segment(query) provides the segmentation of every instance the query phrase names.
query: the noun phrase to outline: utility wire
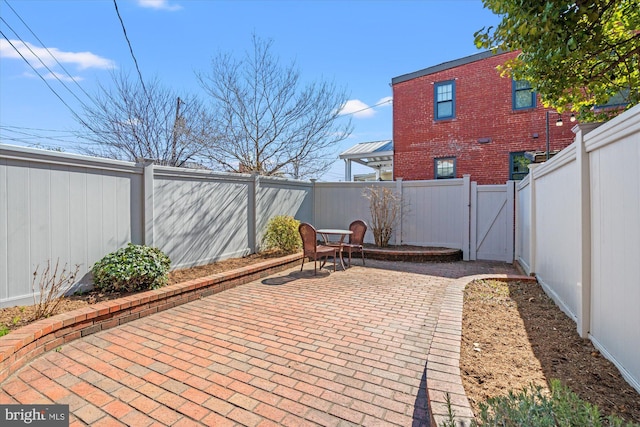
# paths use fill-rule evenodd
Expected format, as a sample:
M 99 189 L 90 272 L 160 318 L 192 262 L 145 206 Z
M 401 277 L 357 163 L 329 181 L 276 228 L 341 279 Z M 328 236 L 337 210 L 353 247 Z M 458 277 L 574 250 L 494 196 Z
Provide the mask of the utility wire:
M 71 131 L 62 131 L 42 129 L 35 129 L 12 126 L 0 126 L 0 141 L 13 141 L 31 145 L 32 146 L 42 144 L 30 142 L 34 140 L 53 141 L 79 146 L 90 146 L 94 144 L 93 143 L 80 140 L 74 140 L 66 139 L 67 137 L 82 136 Z M 46 135 L 16 130 L 17 129 L 58 132 L 63 133 L 62 135 Z M 66 148 L 70 148 L 67 144 Z
M 84 137 L 92 135 L 97 133 L 93 131 L 87 132 L 88 133 L 72 130 L 48 129 L 39 128 L 25 127 L 6 125 L 0 125 L 0 130 L 10 131 L 19 130 L 25 131 L 44 132 L 48 132 L 62 134 L 61 136 L 67 135 L 72 136 Z M 105 133 L 109 132 L 102 132 Z
M 78 120 L 86 126 L 89 127 L 82 119 L 66 102 L 55 90 L 30 62 L 26 59 L 20 51 L 4 33 L 1 29 L 0 33 L 14 49 L 20 56 L 47 86 L 53 93 L 69 110 Z M 0 19 L 5 20 L 0 17 Z
M 41 134 L 34 133 L 32 132 L 28 132 L 29 129 L 21 130 L 16 130 L 18 129 L 2 126 L 0 126 L 0 130 L 16 134 L 23 135 L 35 138 L 52 138 L 48 136 L 44 136 Z M 75 134 L 71 132 L 69 132 L 66 136 L 71 136 L 75 136 Z M 63 134 L 54 136 L 58 138 L 66 135 Z
M 40 128 L 24 127 L 20 126 L 4 125 L 0 125 L 0 129 L 10 130 L 15 129 L 25 130 L 32 131 L 40 131 L 47 132 L 64 133 L 75 134 L 75 131 L 62 130 L 56 129 L 46 129 Z
M 128 37 L 124 23 L 119 11 L 117 3 L 117 0 L 113 0 L 114 6 L 118 17 L 126 40 L 129 47 L 130 53 L 133 59 L 138 75 L 143 91 L 147 99 L 148 103 L 148 107 L 153 105 L 153 101 L 146 87 L 145 83 L 138 65 L 137 59 L 135 55 L 130 41 Z M 158 113 L 155 107 L 150 107 L 153 113 L 157 122 L 158 120 Z M 146 143 L 147 148 L 150 152 L 152 151 L 148 141 Z
M 4 136 L 0 137 L 0 139 L 5 140 L 19 142 L 34 145 L 38 145 L 38 143 L 31 142 L 34 140 L 43 140 L 61 142 L 67 144 L 75 144 L 76 141 L 67 140 L 53 137 L 34 135 L 24 133 L 24 136 Z
M 58 60 L 42 41 L 34 32 L 26 22 L 22 18 L 13 7 L 9 4 L 8 0 L 4 0 L 7 5 L 40 44 L 49 54 L 62 69 L 83 93 L 95 104 L 96 104 L 95 100 L 86 92 L 78 82 L 69 72 Z M 51 73 L 55 76 L 55 73 Z
M 355 111 L 343 114 L 342 113 L 343 116 L 355 114 L 360 112 L 375 108 L 376 107 L 386 104 L 392 103 L 392 99 L 391 99 L 379 103 L 372 106 L 367 107 L 360 110 Z
M 113 0 L 113 1 L 117 15 L 121 24 L 122 29 L 132 57 L 139 77 L 143 90 L 147 96 L 149 98 L 139 66 L 130 41 L 128 37 L 124 23 L 119 11 L 117 3 L 117 0 Z
M 87 108 L 83 101 L 61 80 L 58 76 L 31 48 L 17 33 L 6 21 L 4 18 L 0 17 L 0 19 L 14 34 L 18 39 L 31 53 L 41 63 L 43 67 L 47 69 L 56 80 L 75 98 L 77 99 L 84 108 Z M 15 46 L 12 43 L 11 45 L 17 50 Z M 29 62 L 24 58 L 21 53 L 22 58 Z M 32 69 L 36 70 L 32 65 Z

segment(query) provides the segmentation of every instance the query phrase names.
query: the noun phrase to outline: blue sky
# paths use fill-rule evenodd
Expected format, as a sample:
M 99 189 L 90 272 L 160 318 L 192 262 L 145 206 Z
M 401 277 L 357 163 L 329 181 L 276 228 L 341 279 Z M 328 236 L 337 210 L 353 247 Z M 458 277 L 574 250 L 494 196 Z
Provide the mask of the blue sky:
M 184 93 L 198 94 L 201 90 L 194 72 L 206 72 L 213 57 L 221 51 L 240 56 L 251 47 L 252 35 L 273 40 L 273 52 L 285 65 L 294 60 L 305 81 L 329 80 L 346 89 L 350 99 L 344 111 L 361 111 L 351 115 L 355 131 L 335 149 L 335 166 L 320 179 L 326 181 L 344 180 L 344 165 L 337 155 L 356 143 L 392 139 L 391 78 L 479 52 L 473 44 L 473 33 L 485 26 L 496 25 L 500 18 L 483 8 L 481 0 L 417 1 L 328 1 L 117 0 L 117 4 L 142 75 L 146 79 L 156 77 L 164 84 Z M 80 100 L 87 102 L 86 92 L 94 96 L 99 84 L 110 86 L 112 69 L 135 73 L 135 66 L 112 0 L 0 0 L 0 91 L 0 142 L 10 144 L 51 146 L 74 152 L 78 142 L 72 132 L 81 130 L 69 109 L 58 97 L 77 113 L 81 113 Z M 32 57 L 25 44 L 40 56 L 50 69 L 33 59 L 35 71 L 20 57 L 6 39 L 18 47 L 27 59 Z M 72 82 L 61 66 L 51 59 L 50 51 L 78 83 Z M 74 95 L 52 76 L 52 72 L 57 74 Z M 369 172 L 364 168 L 354 168 L 354 173 Z M 58 96 L 46 85 L 43 79 L 54 89 Z

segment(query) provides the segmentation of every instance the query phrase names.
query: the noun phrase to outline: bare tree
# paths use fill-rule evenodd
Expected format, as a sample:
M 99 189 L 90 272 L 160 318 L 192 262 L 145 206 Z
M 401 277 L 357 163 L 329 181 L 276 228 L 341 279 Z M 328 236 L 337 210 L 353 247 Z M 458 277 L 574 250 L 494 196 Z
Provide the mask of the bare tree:
M 192 96 L 181 97 L 174 91 L 162 86 L 157 79 L 145 83 L 121 73 L 113 75 L 114 88 L 106 88 L 102 86 L 94 104 L 85 108 L 81 123 L 84 128 L 90 132 L 90 139 L 97 144 L 92 147 L 82 149 L 88 154 L 124 160 L 135 161 L 149 159 L 163 165 L 182 167 L 188 163 L 201 161 L 203 147 L 210 146 L 215 138 L 211 117 L 201 101 Z
M 363 194 L 370 202 L 371 224 L 376 246 L 381 247 L 387 247 L 393 231 L 402 213 L 402 200 L 392 189 L 378 186 L 372 186 L 365 189 Z
M 351 131 L 351 120 L 340 116 L 340 110 L 347 100 L 346 93 L 331 83 L 323 81 L 302 85 L 300 75 L 294 63 L 284 68 L 273 55 L 271 49 L 273 42 L 260 39 L 253 35 L 253 52 L 247 52 L 242 59 L 236 59 L 228 54 L 219 54 L 212 62 L 212 69 L 207 73 L 197 73 L 201 85 L 212 98 L 216 120 L 217 134 L 222 135 L 211 147 L 209 155 L 212 161 L 221 165 L 225 170 L 239 172 L 254 172 L 264 175 L 286 175 L 299 179 L 317 176 L 328 169 L 337 156 L 332 150 L 338 142 L 347 138 Z

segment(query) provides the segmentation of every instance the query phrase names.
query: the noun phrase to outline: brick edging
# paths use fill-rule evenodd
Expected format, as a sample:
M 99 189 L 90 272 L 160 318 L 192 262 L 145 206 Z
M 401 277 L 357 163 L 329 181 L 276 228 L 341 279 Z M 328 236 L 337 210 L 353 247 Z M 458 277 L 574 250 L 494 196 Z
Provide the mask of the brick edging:
M 301 260 L 303 254 L 299 253 L 258 263 L 229 271 L 168 286 L 109 301 L 102 302 L 37 321 L 14 331 L 0 338 L 0 383 L 31 360 L 38 356 L 73 340 L 104 330 L 201 298 L 259 279 L 284 270 Z
M 494 274 L 483 274 L 463 277 L 458 279 L 447 287 L 437 322 L 436 328 L 427 358 L 426 373 L 426 387 L 431 427 L 439 427 L 449 420 L 446 399 L 447 392 L 455 415 L 456 425 L 461 427 L 470 426 L 474 416 L 463 386 L 460 370 L 460 348 L 462 333 L 463 298 L 465 286 L 475 280 L 485 280 L 518 281 L 536 282 L 535 278 L 522 275 Z
M 457 249 L 440 249 L 418 250 L 399 250 L 388 248 L 374 248 L 364 247 L 365 258 L 371 259 L 391 261 L 416 262 L 450 262 L 461 261 L 463 257 L 462 251 Z

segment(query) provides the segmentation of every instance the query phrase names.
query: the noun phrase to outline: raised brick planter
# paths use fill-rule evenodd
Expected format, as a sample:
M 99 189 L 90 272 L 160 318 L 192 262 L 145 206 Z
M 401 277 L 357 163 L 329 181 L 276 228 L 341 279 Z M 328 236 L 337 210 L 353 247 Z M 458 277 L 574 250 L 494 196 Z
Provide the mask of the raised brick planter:
M 148 291 L 110 301 L 102 302 L 35 322 L 10 333 L 0 339 L 0 382 L 34 358 L 75 339 L 101 331 L 204 297 L 259 279 L 289 268 L 300 262 L 301 254 L 296 254 L 266 261 L 246 267 Z
M 436 249 L 414 250 L 401 250 L 390 248 L 372 248 L 364 247 L 365 258 L 380 260 L 414 262 L 450 262 L 461 261 L 463 255 L 461 250 L 455 249 Z

